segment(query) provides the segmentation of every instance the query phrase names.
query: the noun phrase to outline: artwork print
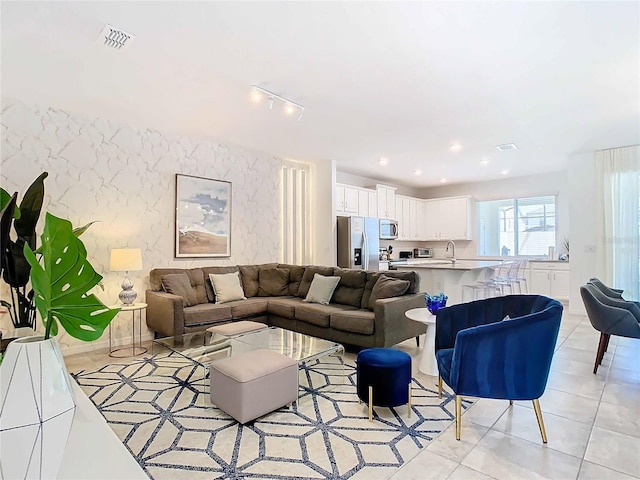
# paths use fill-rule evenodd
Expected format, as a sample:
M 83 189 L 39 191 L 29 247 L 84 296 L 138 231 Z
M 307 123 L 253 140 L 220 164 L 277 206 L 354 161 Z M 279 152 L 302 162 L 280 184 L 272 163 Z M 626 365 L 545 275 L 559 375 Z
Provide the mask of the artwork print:
M 230 257 L 231 217 L 231 182 L 184 175 L 176 174 L 176 206 L 175 257 Z

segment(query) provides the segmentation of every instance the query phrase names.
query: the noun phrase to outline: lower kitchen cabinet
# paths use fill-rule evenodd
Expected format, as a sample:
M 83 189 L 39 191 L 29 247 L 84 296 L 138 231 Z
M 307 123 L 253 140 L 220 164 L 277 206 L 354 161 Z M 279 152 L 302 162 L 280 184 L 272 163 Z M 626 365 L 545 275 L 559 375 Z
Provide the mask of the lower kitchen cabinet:
M 530 292 L 536 294 L 540 294 L 563 301 L 569 301 L 569 284 L 570 266 L 568 262 L 545 261 L 530 261 Z

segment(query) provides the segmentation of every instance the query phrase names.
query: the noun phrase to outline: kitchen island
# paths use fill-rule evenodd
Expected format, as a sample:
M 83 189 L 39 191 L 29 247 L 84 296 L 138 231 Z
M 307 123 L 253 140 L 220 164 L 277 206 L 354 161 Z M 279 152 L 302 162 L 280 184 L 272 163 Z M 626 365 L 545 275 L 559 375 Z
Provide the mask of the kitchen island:
M 500 266 L 501 260 L 458 260 L 453 262 L 449 259 L 415 259 L 409 260 L 404 263 L 394 263 L 394 267 L 400 270 L 412 270 L 418 272 L 420 279 L 420 290 L 432 294 L 443 292 L 448 296 L 447 306 L 463 302 L 462 289 L 462 285 L 471 285 L 491 277 L 495 269 Z M 465 301 L 473 300 L 469 294 Z

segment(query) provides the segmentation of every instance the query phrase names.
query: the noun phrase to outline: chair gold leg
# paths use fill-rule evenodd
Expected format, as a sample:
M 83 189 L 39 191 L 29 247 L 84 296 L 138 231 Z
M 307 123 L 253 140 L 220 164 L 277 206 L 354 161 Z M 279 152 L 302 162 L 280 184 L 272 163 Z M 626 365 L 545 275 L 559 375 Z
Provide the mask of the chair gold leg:
M 373 396 L 373 387 L 371 386 L 368 387 L 369 399 L 369 407 L 368 411 L 369 417 L 369 421 L 372 422 L 373 406 L 372 402 Z
M 408 388 L 408 418 L 411 418 L 411 413 L 412 407 L 411 409 L 412 402 L 411 404 L 412 398 L 412 387 L 411 383 L 409 383 Z
M 461 433 L 461 414 L 462 396 L 458 395 L 457 394 L 455 399 L 456 419 L 456 439 L 460 441 Z
M 438 376 L 438 394 L 439 398 L 442 398 L 442 377 L 440 376 Z
M 542 437 L 543 443 L 547 444 L 547 437 L 543 419 L 541 410 L 539 402 L 539 399 L 532 400 L 534 409 L 537 419 L 540 431 Z

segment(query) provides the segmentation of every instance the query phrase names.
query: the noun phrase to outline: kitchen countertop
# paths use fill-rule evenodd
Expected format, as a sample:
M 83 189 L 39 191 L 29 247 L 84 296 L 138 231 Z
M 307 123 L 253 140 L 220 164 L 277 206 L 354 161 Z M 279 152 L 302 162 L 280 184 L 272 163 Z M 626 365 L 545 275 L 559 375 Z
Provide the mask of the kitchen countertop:
M 393 266 L 399 269 L 412 269 L 419 268 L 445 270 L 472 270 L 496 267 L 500 265 L 502 261 L 494 260 L 457 260 L 454 264 L 448 259 L 413 259 L 404 264 L 399 264 L 394 262 Z

